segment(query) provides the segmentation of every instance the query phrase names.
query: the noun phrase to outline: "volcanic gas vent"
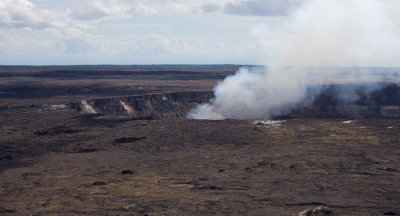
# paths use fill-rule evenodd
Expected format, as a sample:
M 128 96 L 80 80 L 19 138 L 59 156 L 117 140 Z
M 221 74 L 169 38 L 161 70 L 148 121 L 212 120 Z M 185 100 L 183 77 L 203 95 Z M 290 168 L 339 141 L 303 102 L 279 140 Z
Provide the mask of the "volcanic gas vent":
M 398 84 L 394 83 L 362 83 L 358 84 L 340 84 L 321 86 L 309 86 L 303 90 L 302 96 L 296 99 L 297 103 L 285 104 L 277 104 L 275 100 L 281 100 L 277 96 L 263 98 L 261 95 L 258 101 L 251 99 L 253 103 L 249 103 L 245 95 L 239 93 L 233 97 L 223 97 L 220 95 L 206 104 L 202 104 L 190 111 L 188 117 L 196 119 L 239 119 L 243 120 L 254 119 L 277 119 L 294 118 L 298 119 L 313 118 L 348 118 L 353 119 L 376 118 L 400 118 L 400 88 Z M 260 91 L 270 96 L 276 92 L 268 88 Z M 236 102 L 242 99 L 245 103 L 234 104 L 232 101 Z
M 108 98 L 88 100 L 82 100 L 82 102 L 70 104 L 69 107 L 80 112 L 90 114 L 99 114 L 105 118 L 109 117 L 137 119 L 161 119 L 184 118 L 190 109 L 201 103 L 206 103 L 213 96 L 213 92 L 174 92 L 176 93 L 154 94 L 150 95 L 132 96 L 113 98 Z

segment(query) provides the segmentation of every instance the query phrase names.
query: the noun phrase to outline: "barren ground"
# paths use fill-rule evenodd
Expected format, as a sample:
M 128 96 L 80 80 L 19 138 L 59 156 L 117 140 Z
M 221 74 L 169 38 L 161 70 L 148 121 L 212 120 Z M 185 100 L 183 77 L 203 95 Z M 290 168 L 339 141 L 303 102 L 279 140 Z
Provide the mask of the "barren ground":
M 14 82 L 9 82 L 10 75 L 0 78 L 8 85 L 2 85 L 0 99 L 0 215 L 294 215 L 308 208 L 327 205 L 330 209 L 324 215 L 400 215 L 400 121 L 395 119 L 368 119 L 352 121 L 345 119 L 315 119 L 287 120 L 274 127 L 269 124 L 256 124 L 252 121 L 239 121 L 233 120 L 215 121 L 178 119 L 162 120 L 97 120 L 92 116 L 69 110 L 46 110 L 40 105 L 68 103 L 85 99 L 179 91 L 210 91 L 216 82 L 236 69 L 221 67 L 201 70 L 197 68 L 182 69 L 182 74 L 159 71 L 160 76 L 167 76 L 169 80 L 146 75 L 146 69 L 141 69 L 142 75 L 125 79 L 108 74 L 98 75 L 97 79 L 80 79 L 78 71 L 74 79 L 49 76 L 46 80 L 31 80 L 38 72 L 4 69 L 3 74 L 17 74 Z M 201 73 L 201 79 L 189 80 L 190 74 L 184 71 Z M 117 86 L 114 92 L 108 89 Z M 205 76 L 214 72 L 218 75 Z M 14 90 L 23 87 L 27 90 Z

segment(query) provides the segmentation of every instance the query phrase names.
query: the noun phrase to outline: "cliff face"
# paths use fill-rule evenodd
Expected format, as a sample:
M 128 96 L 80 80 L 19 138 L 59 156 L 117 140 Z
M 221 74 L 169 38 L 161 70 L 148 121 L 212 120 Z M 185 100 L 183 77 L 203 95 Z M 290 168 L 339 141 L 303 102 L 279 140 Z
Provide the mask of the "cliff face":
M 158 94 L 148 95 L 111 98 L 88 100 L 84 100 L 79 103 L 69 104 L 70 108 L 74 109 L 81 112 L 91 114 L 99 114 L 110 117 L 118 117 L 136 119 L 163 119 L 184 118 L 190 109 L 201 103 L 207 103 L 213 96 L 213 92 L 177 92 L 175 93 Z
M 365 86 L 360 86 L 356 87 L 347 85 L 334 85 L 326 87 L 319 95 L 315 96 L 315 99 L 312 104 L 292 111 L 288 116 L 291 118 L 350 118 L 354 119 L 375 118 L 400 118 L 400 87 L 396 84 L 390 84 L 377 87 Z
M 310 94 L 309 98 L 313 98 L 312 103 L 305 102 L 291 112 L 284 116 L 275 116 L 279 119 L 286 118 L 295 118 L 299 119 L 314 118 L 349 118 L 353 119 L 374 118 L 400 118 L 400 87 L 394 84 L 379 87 L 374 90 L 370 88 L 366 89 L 365 86 L 351 87 L 351 91 L 346 86 L 340 85 L 327 86 L 322 92 L 317 95 Z M 78 103 L 70 104 L 69 107 L 80 112 L 90 114 L 99 114 L 101 118 L 118 118 L 141 119 L 164 119 L 185 118 L 188 112 L 197 105 L 203 103 L 207 103 L 213 96 L 213 92 L 176 92 L 174 93 L 158 94 L 138 96 L 85 100 Z M 343 97 L 351 97 L 351 100 L 344 100 Z

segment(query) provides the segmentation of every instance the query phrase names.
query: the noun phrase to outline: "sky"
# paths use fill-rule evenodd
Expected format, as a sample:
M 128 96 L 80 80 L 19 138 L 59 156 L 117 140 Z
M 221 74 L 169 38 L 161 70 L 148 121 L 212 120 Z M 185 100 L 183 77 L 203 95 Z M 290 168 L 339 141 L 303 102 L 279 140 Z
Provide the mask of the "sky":
M 265 56 L 265 40 L 261 39 L 259 32 L 273 31 L 289 19 L 292 12 L 297 10 L 306 0 L 0 0 L 0 65 L 58 65 L 81 64 L 263 64 Z M 380 0 L 388 3 L 388 7 L 392 12 L 395 19 L 400 20 L 398 16 L 399 7 L 398 0 Z
M 259 47 L 251 32 L 256 26 L 277 20 L 285 16 L 297 3 L 292 0 L 0 0 L 0 65 L 61 65 L 76 64 L 256 64 Z

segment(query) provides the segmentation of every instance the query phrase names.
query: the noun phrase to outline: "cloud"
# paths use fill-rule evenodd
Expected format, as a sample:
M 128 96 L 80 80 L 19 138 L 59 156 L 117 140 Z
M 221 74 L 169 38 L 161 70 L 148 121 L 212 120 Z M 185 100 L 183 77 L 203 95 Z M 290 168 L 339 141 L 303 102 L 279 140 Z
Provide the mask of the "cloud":
M 86 28 L 99 23 L 112 19 L 121 19 L 130 17 L 134 15 L 150 16 L 161 15 L 166 15 L 187 14 L 203 12 L 205 8 L 224 8 L 227 4 L 234 5 L 247 0 L 205 0 L 201 1 L 195 0 L 68 0 L 50 1 L 39 4 L 35 4 L 33 0 L 0 0 L 0 26 L 2 27 L 38 29 L 76 27 L 81 28 Z
M 0 3 L 0 27 L 26 28 L 37 29 L 42 29 L 56 27 L 62 27 L 66 25 L 62 20 L 64 14 L 55 13 L 49 10 L 37 8 L 33 3 L 27 0 L 2 0 Z
M 143 5 L 139 3 L 137 4 L 133 3 L 133 1 L 119 0 L 108 1 L 100 0 L 94 0 L 90 1 L 86 0 L 76 1 L 78 0 L 72 0 L 64 3 L 67 8 L 69 18 L 76 21 L 81 21 L 96 22 L 101 21 L 105 19 L 120 18 L 128 17 L 130 15 L 139 11 L 144 14 L 149 15 L 153 15 L 154 13 L 151 8 L 143 7 Z
M 46 1 L 35 4 L 36 0 L 0 0 L 0 27 L 41 29 L 52 28 L 66 28 L 71 27 L 83 29 L 92 27 L 109 20 L 116 19 L 125 19 L 136 15 L 145 16 L 158 16 L 184 14 L 207 13 L 223 13 L 240 16 L 281 16 L 288 15 L 301 4 L 310 0 L 201 0 L 203 1 L 195 0 L 70 0 Z M 380 0 L 387 3 L 389 9 L 398 0 Z M 399 16 L 395 7 L 392 11 L 393 16 Z
M 185 14 L 204 12 L 214 12 L 219 11 L 229 5 L 236 5 L 250 0 L 204 0 L 200 1 L 196 0 L 71 0 L 67 4 L 73 18 L 80 20 L 97 20 L 105 18 L 115 18 L 128 17 L 137 14 L 145 16 Z
M 281 16 L 290 14 L 302 5 L 312 0 L 134 0 L 0 0 L 0 15 L 1 47 L 0 54 L 13 56 L 29 54 L 40 56 L 41 50 L 45 50 L 48 56 L 57 55 L 68 57 L 82 55 L 102 56 L 107 57 L 144 56 L 151 59 L 153 54 L 167 58 L 176 58 L 175 62 L 179 62 L 180 58 L 190 58 L 201 62 L 201 58 L 238 63 L 249 62 L 249 59 L 257 59 L 251 63 L 260 63 L 259 59 L 263 57 L 258 51 L 267 53 L 267 57 L 276 44 L 293 45 L 287 42 L 290 32 L 273 30 L 286 26 L 281 22 L 291 16 L 270 19 L 266 16 Z M 400 24 L 400 17 L 398 11 L 400 5 L 398 0 L 379 0 L 383 3 L 393 18 Z M 268 21 L 273 24 L 255 34 L 255 39 L 248 34 L 248 29 Z M 274 32 L 280 32 L 282 37 L 272 37 Z M 383 50 L 377 50 L 387 56 L 392 54 Z M 304 25 L 312 33 L 312 26 Z M 353 44 L 358 44 L 365 40 L 356 40 Z M 347 27 L 347 20 L 343 20 L 343 25 Z M 154 60 L 148 60 L 157 63 L 161 58 Z M 353 34 L 354 29 L 350 28 L 349 33 Z M 315 50 L 306 47 L 310 52 Z M 376 21 L 371 20 L 371 26 Z M 297 58 L 298 53 L 292 55 Z M 368 38 L 373 36 L 364 36 Z
M 206 0 L 202 1 L 192 0 L 100 0 L 72 0 L 42 1 L 36 0 L 0 0 L 0 63 L 13 62 L 33 62 L 32 58 L 43 64 L 70 59 L 75 62 L 86 63 L 94 62 L 101 63 L 105 62 L 124 63 L 189 63 L 207 62 L 218 63 L 219 60 L 244 63 L 243 53 L 253 52 L 255 45 L 249 48 L 248 44 L 253 44 L 246 31 L 235 31 L 239 28 L 243 29 L 250 25 L 253 21 L 239 17 L 226 16 L 221 11 L 211 15 L 203 10 L 205 5 L 214 5 L 221 10 L 227 4 L 240 4 L 243 0 Z M 171 20 L 164 20 L 165 17 L 171 17 Z M 222 56 L 229 56 L 230 60 Z M 214 23 L 217 16 L 218 22 Z
M 228 4 L 225 9 L 226 13 L 234 15 L 253 16 L 283 16 L 288 14 L 290 10 L 298 6 L 299 2 L 292 0 L 253 0 L 249 1 L 243 2 L 239 4 Z
M 114 19 L 122 19 L 131 17 L 135 15 L 146 16 L 158 16 L 182 14 L 209 13 L 227 13 L 233 15 L 268 16 L 282 15 L 295 5 L 295 0 L 204 0 L 200 1 L 196 0 L 70 0 L 48 1 L 35 4 L 35 0 L 0 0 L 0 27 L 42 29 L 53 28 L 66 28 L 70 27 L 79 28 L 88 28 L 103 22 Z
M 19 32 L 14 31 L 8 32 L 0 31 L 0 55 L 4 57 L 5 56 L 26 56 L 30 57 L 37 56 L 43 56 L 50 55 L 55 56 L 60 55 L 65 51 L 65 46 L 62 41 L 53 38 L 47 37 L 36 38 L 36 36 L 30 34 L 33 32 L 27 30 L 23 30 L 24 35 Z

